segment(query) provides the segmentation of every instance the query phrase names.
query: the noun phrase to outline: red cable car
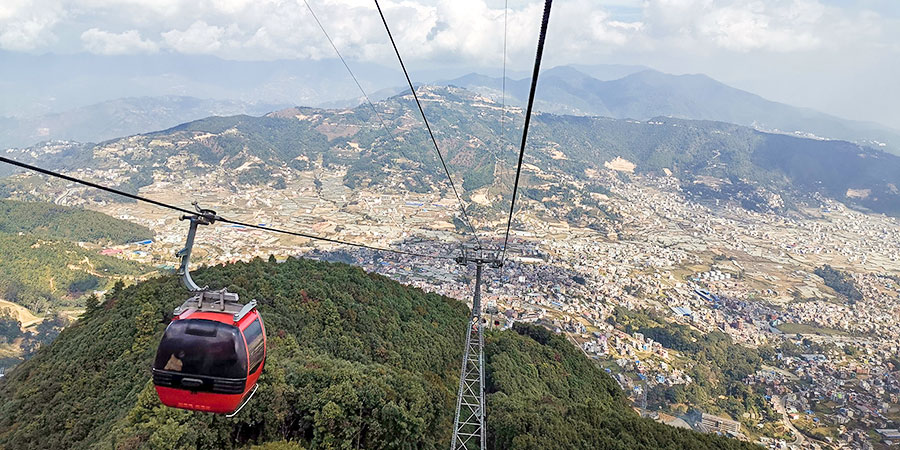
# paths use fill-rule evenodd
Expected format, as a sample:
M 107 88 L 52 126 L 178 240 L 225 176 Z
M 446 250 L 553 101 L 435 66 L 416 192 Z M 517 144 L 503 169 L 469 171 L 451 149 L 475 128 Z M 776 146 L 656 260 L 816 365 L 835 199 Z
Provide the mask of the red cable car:
M 182 305 L 181 311 L 168 326 L 160 343 L 152 370 L 154 384 L 161 403 L 171 407 L 225 414 L 235 413 L 254 394 L 266 357 L 266 338 L 261 316 L 255 307 L 255 301 L 245 305 L 225 300 L 214 302 L 208 306 L 202 305 L 202 296 L 217 294 L 205 292 Z M 235 294 L 222 292 L 225 296 L 236 296 Z
M 266 357 L 266 337 L 261 315 L 257 310 L 255 300 L 245 304 L 239 303 L 238 294 L 225 291 L 213 291 L 197 286 L 191 278 L 188 267 L 197 225 L 208 225 L 218 219 L 214 211 L 197 208 L 198 214 L 181 217 L 191 221 L 185 248 L 178 253 L 181 258 L 181 265 L 178 272 L 184 285 L 195 295 L 174 311 L 174 318 L 167 327 L 159 345 L 152 369 L 152 379 L 161 402 L 167 406 L 184 409 L 234 415 L 248 402 L 257 389 L 257 382 L 263 370 Z

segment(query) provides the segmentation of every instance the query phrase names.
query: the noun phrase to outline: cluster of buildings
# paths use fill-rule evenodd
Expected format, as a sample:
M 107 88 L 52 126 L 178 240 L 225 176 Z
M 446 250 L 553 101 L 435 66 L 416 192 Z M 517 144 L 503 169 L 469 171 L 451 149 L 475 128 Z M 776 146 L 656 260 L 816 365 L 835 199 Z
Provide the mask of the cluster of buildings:
M 840 297 L 817 299 L 793 303 L 787 310 L 801 321 L 860 335 L 873 335 L 880 336 L 889 341 L 900 342 L 900 323 L 897 312 L 900 307 L 900 298 L 897 291 L 900 286 L 896 279 L 879 274 L 867 273 L 854 273 L 853 277 L 855 286 L 862 292 L 863 296 L 861 300 L 851 303 Z
M 627 174 L 591 173 L 591 183 L 607 186 L 606 193 L 591 192 L 590 185 L 577 179 L 540 173 L 542 182 L 571 196 L 571 207 L 600 203 L 617 218 L 604 218 L 604 229 L 580 228 L 563 219 L 568 211 L 551 211 L 526 198 L 516 217 L 523 229 L 514 230 L 508 260 L 502 269 L 487 272 L 483 300 L 495 306 L 502 327 L 517 321 L 538 323 L 569 336 L 591 357 L 601 362 L 628 389 L 629 383 L 692 384 L 670 350 L 638 333 L 626 334 L 605 323 L 616 307 L 654 310 L 674 321 L 706 332 L 721 330 L 743 345 L 780 347 L 787 342 L 806 348 L 809 341 L 829 351 L 784 356 L 747 382 L 763 386 L 784 402 L 785 426 L 808 415 L 857 442 L 870 431 L 895 429 L 900 408 L 897 359 L 900 343 L 900 283 L 893 277 L 900 254 L 900 226 L 894 218 L 860 213 L 827 198 L 817 198 L 801 215 L 750 211 L 723 202 L 718 205 L 688 201 L 676 177 Z M 191 199 L 241 221 L 418 253 L 454 255 L 467 238 L 455 227 L 456 198 L 437 189 L 423 195 L 402 188 L 403 174 L 394 172 L 386 185 L 351 190 L 343 184 L 344 168 L 284 169 L 271 174 L 285 186 L 237 185 L 234 174 L 223 168 L 207 167 L 208 176 L 185 179 L 179 172 L 160 172 L 140 193 L 161 201 L 179 204 Z M 341 259 L 419 288 L 466 301 L 472 296 L 473 271 L 450 260 L 429 260 L 426 264 L 414 257 L 335 245 L 218 223 L 200 230 L 195 249 L 196 264 L 216 264 L 272 255 L 329 258 L 340 252 Z M 53 197 L 60 203 L 86 205 L 151 228 L 158 235 L 153 241 L 109 248 L 107 252 L 168 269 L 176 266 L 174 252 L 181 248 L 188 227 L 175 215 L 161 217 L 159 209 L 138 203 L 97 202 L 78 187 L 57 186 Z M 864 298 L 853 304 L 843 301 L 811 272 L 823 263 L 852 272 Z M 134 174 L 125 162 L 99 170 L 82 170 L 74 175 L 115 184 Z M 123 154 L 133 158 L 154 149 L 125 139 L 109 149 L 109 161 L 122 161 Z M 739 418 L 701 418 L 697 422 L 710 431 L 728 433 Z M 499 238 L 503 221 L 476 217 L 476 224 Z M 801 338 L 781 330 L 787 324 L 804 324 Z M 817 443 L 812 439 L 804 443 L 777 443 L 798 448 Z M 202 164 L 170 158 L 168 164 Z M 491 198 L 483 194 L 478 203 L 490 207 Z M 816 329 L 842 332 L 816 334 Z

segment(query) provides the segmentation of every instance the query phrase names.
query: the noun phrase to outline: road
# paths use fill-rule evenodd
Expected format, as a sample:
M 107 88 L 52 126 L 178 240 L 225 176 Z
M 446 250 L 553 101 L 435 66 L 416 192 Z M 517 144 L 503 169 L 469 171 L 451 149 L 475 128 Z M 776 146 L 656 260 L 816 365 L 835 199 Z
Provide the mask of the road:
M 792 432 L 795 437 L 795 441 L 791 443 L 791 446 L 799 448 L 807 441 L 805 436 L 796 428 L 792 424 L 786 411 L 785 400 L 779 396 L 773 396 L 772 399 L 774 405 L 777 412 L 779 412 L 782 416 L 785 427 Z M 821 448 L 817 443 L 810 442 L 813 448 L 817 449 Z
M 41 322 L 43 318 L 38 317 L 33 314 L 26 308 L 20 305 L 0 299 L 0 310 L 7 310 L 11 312 L 13 316 L 21 323 L 21 327 L 24 329 Z

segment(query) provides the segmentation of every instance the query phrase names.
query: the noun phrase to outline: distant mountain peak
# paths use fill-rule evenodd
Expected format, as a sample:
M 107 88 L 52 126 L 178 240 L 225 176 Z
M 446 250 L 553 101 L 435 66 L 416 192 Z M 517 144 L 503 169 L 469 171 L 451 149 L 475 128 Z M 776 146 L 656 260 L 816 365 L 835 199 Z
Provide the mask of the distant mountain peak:
M 605 81 L 590 75 L 591 66 L 559 66 L 542 72 L 535 107 L 541 111 L 561 114 L 614 117 L 644 120 L 657 116 L 665 116 L 699 120 L 712 120 L 753 127 L 763 130 L 794 133 L 800 136 L 817 136 L 878 146 L 882 149 L 900 153 L 900 132 L 878 124 L 852 121 L 768 100 L 756 94 L 729 86 L 704 74 L 670 74 L 642 66 L 600 67 L 605 70 L 618 70 L 623 76 Z M 501 79 L 477 74 L 469 75 L 443 83 L 477 91 L 489 96 L 499 97 Z M 507 104 L 520 106 L 524 104 L 530 87 L 530 78 L 507 80 Z

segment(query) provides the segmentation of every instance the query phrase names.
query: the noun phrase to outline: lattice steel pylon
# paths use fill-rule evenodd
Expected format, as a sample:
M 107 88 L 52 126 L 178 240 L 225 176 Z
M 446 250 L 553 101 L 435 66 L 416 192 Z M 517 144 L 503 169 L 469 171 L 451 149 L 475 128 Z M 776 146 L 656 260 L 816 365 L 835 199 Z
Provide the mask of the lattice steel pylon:
M 463 265 L 476 264 L 476 280 L 471 317 L 467 327 L 465 344 L 461 369 L 460 384 L 458 393 L 453 435 L 451 443 L 451 450 L 486 449 L 486 432 L 484 390 L 484 369 L 483 348 L 484 338 L 481 311 L 481 282 L 484 263 L 499 269 L 501 263 L 494 252 L 485 258 L 487 252 L 478 249 L 475 257 L 470 257 L 466 252 L 456 261 Z

